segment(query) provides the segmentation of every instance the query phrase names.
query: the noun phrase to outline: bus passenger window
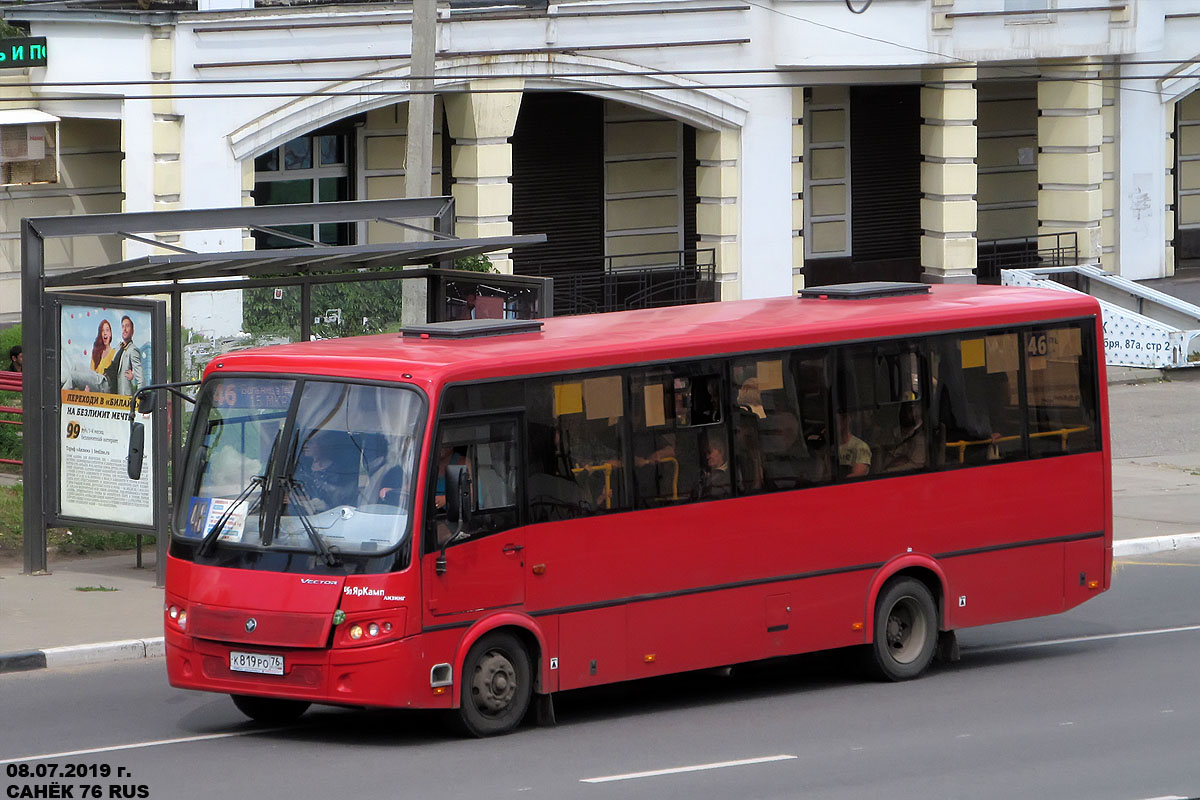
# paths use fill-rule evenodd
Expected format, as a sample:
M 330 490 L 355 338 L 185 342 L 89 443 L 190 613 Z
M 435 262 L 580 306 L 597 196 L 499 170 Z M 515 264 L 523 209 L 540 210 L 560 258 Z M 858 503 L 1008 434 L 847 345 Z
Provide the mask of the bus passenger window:
M 637 506 L 644 508 L 684 503 L 712 490 L 704 487 L 724 480 L 719 466 L 710 465 L 714 447 L 728 459 L 730 451 L 725 423 L 723 382 L 721 364 L 712 362 L 646 368 L 634 372 L 631 378 L 634 472 Z
M 732 373 L 737 403 L 734 413 L 736 484 L 742 493 L 788 490 L 824 481 L 828 476 L 826 447 L 828 390 L 823 356 L 769 354 L 738 359 L 733 362 Z
M 1021 346 L 1017 333 L 982 334 L 942 337 L 934 341 L 931 369 L 933 387 L 931 417 L 937 427 L 937 463 L 951 466 L 1007 461 L 1024 457 L 1018 393 Z
M 528 437 L 526 473 L 529 516 L 531 522 L 547 522 L 628 509 L 624 463 L 624 381 L 620 375 L 597 375 L 531 381 L 527 383 L 525 403 Z
M 1047 329 L 1037 329 L 1023 334 L 1025 355 L 1030 455 L 1040 457 L 1082 452 L 1096 449 L 1095 422 L 1096 408 L 1092 360 L 1083 356 L 1085 338 L 1080 327 L 1071 326 Z

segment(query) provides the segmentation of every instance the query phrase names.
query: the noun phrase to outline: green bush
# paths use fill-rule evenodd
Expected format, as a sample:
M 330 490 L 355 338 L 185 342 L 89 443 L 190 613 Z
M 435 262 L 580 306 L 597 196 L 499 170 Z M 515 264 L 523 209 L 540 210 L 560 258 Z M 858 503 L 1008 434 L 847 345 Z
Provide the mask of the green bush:
M 136 547 L 136 534 L 116 532 L 90 528 L 55 529 L 47 531 L 48 544 L 62 554 L 84 555 L 104 551 L 130 550 Z M 0 556 L 6 555 L 12 557 L 20 555 L 23 551 L 23 487 L 19 485 L 13 486 L 0 485 Z M 143 535 L 143 548 L 147 551 L 154 551 L 154 536 Z

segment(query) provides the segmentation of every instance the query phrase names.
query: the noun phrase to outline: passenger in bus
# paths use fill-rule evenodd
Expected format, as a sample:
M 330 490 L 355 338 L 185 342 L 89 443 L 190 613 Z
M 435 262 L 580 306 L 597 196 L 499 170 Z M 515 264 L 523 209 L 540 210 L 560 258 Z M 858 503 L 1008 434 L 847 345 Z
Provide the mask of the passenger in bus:
M 357 498 L 360 453 L 347 433 L 329 430 L 323 430 L 312 433 L 304 444 L 295 474 L 296 481 L 310 502 L 310 512 L 318 512 L 344 505 L 354 505 Z
M 881 466 L 883 472 L 892 472 L 909 471 L 924 468 L 927 458 L 926 432 L 918 404 L 914 402 L 907 402 L 900 406 L 898 414 L 898 424 L 892 443 L 886 447 Z
M 778 410 L 765 418 L 761 425 L 762 456 L 764 480 L 768 490 L 783 490 L 797 487 L 815 476 L 810 475 L 813 467 L 806 444 L 801 435 L 801 425 L 797 416 L 789 410 Z
M 713 436 L 708 442 L 705 451 L 705 465 L 700 476 L 700 480 L 693 493 L 695 499 L 718 499 L 731 496 L 732 486 L 725 443 Z
M 844 478 L 860 477 L 869 474 L 872 456 L 871 448 L 861 439 L 851 432 L 849 415 L 846 411 L 838 411 L 838 420 L 839 443 L 838 450 L 839 475 Z
M 444 509 L 446 504 L 446 470 L 449 465 L 467 465 L 467 452 L 465 447 L 459 447 L 443 446 L 439 452 L 439 462 L 437 472 L 435 503 L 435 508 L 440 511 Z

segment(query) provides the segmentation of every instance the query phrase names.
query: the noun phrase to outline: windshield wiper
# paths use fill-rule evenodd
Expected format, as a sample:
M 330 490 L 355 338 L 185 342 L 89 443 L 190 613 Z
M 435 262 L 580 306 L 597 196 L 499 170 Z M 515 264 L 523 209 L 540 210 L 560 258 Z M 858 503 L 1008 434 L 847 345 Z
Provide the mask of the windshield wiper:
M 206 534 L 198 547 L 197 554 L 201 556 L 207 556 L 218 537 L 235 510 L 250 494 L 257 487 L 262 487 L 265 481 L 265 476 L 258 475 L 252 477 L 247 485 L 241 492 L 230 504 Z
M 300 481 L 289 473 L 280 479 L 290 496 L 294 496 L 300 505 L 299 512 L 296 516 L 317 551 L 327 565 L 332 568 L 341 565 L 341 561 L 312 524 L 309 518 L 312 513 L 310 498 Z

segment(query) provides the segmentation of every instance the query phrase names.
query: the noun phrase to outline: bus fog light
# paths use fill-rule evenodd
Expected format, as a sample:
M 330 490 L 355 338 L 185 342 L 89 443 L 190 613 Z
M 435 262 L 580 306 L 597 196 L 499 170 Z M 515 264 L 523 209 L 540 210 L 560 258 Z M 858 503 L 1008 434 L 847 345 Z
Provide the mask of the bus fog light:
M 179 614 L 179 609 L 173 605 L 168 608 L 168 614 L 171 619 L 177 619 Z
M 393 630 L 393 626 L 391 622 L 383 622 L 383 630 L 385 633 L 389 633 Z
M 367 629 L 368 636 L 374 637 L 378 636 L 380 632 L 379 626 L 375 623 L 370 623 Z
M 356 640 L 361 639 L 364 633 L 363 629 L 361 625 L 356 624 L 351 627 L 349 631 L 349 635 L 351 639 Z

